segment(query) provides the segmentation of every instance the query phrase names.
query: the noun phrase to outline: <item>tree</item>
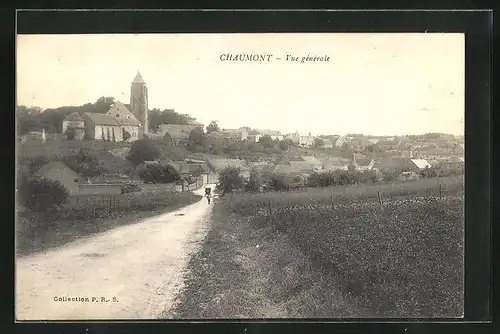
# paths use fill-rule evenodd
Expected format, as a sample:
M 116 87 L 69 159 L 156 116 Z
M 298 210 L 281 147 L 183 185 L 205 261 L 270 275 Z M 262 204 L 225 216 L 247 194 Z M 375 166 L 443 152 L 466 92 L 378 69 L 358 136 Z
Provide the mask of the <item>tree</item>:
M 49 159 L 45 156 L 37 156 L 30 159 L 29 160 L 29 171 L 30 173 L 34 173 L 38 171 L 40 168 L 49 163 Z
M 314 141 L 314 147 L 318 148 L 324 146 L 324 144 L 325 144 L 323 139 L 319 138 L 315 138 Z
M 436 177 L 438 174 L 436 170 L 436 168 L 430 167 L 425 167 L 424 169 L 420 171 L 420 175 L 425 178 L 429 178 Z
M 174 124 L 185 125 L 192 124 L 196 119 L 186 114 L 180 114 L 176 112 L 172 109 L 166 109 L 162 110 L 156 109 L 152 109 L 149 113 L 148 117 L 149 127 L 152 131 L 157 132 L 160 125 L 165 124 Z
M 275 173 L 271 175 L 270 179 L 270 183 L 271 189 L 275 190 L 276 191 L 282 191 L 287 189 L 288 188 L 286 183 L 285 180 L 285 176 L 281 174 L 277 174 Z
M 217 131 L 221 130 L 220 129 L 218 124 L 217 121 L 213 120 L 215 121 L 211 121 L 209 125 L 206 128 L 207 134 Z
M 134 142 L 131 147 L 128 155 L 126 159 L 135 166 L 140 164 L 145 161 L 149 161 L 157 159 L 160 155 L 158 148 L 156 148 L 152 140 L 147 138 L 143 138 Z
M 166 146 L 173 146 L 173 140 L 171 136 L 167 131 L 163 137 L 163 141 L 168 145 Z
M 207 146 L 207 137 L 205 133 L 200 128 L 196 128 L 191 131 L 187 141 L 187 147 L 190 151 L 195 152 L 203 152 Z
M 92 111 L 88 111 L 86 112 L 103 113 L 107 113 L 111 107 L 115 102 L 115 99 L 112 97 L 107 97 L 103 96 L 99 98 L 98 99 L 94 104 L 90 105 L 88 104 L 81 107 L 86 108 L 92 109 Z
M 66 188 L 60 182 L 42 178 L 34 178 L 21 185 L 19 189 L 20 199 L 22 203 L 25 207 L 37 212 L 45 212 L 49 211 L 56 206 L 58 206 L 66 202 L 69 194 Z
M 270 135 L 263 135 L 263 136 L 259 138 L 259 144 L 263 145 L 261 146 L 267 148 L 271 148 L 275 146 L 275 143 Z
M 123 139 L 124 141 L 128 141 L 131 137 L 131 135 L 128 131 L 124 130 L 123 131 Z
M 382 169 L 381 172 L 383 181 L 390 182 L 396 180 L 401 175 L 402 171 L 403 170 L 397 169 Z
M 85 177 L 93 177 L 101 175 L 103 171 L 103 168 L 101 164 L 97 162 L 90 162 L 92 163 L 87 163 L 83 164 L 83 166 L 81 174 Z
M 348 165 L 348 170 L 350 173 L 354 173 L 356 170 L 356 165 L 355 167 L 352 163 Z
M 279 142 L 279 148 L 283 151 L 287 151 L 289 148 L 289 142 L 286 140 L 284 140 Z
M 245 181 L 241 175 L 241 171 L 240 168 L 232 167 L 226 167 L 220 172 L 219 177 L 219 181 L 216 187 L 218 191 L 220 191 L 222 197 L 227 193 L 231 192 L 234 190 L 240 189 L 244 186 Z
M 175 168 L 171 165 L 165 165 L 156 163 L 158 164 L 143 164 L 138 167 L 138 174 L 141 179 L 146 183 L 170 183 L 181 179 L 180 175 Z
M 41 109 L 38 107 L 27 107 L 22 105 L 17 107 L 16 106 L 17 124 L 17 128 L 18 134 L 24 134 L 30 132 L 36 131 L 40 131 L 42 126 L 41 113 Z
M 89 149 L 80 149 L 78 153 L 74 155 L 68 156 L 63 158 L 63 162 L 69 167 L 76 172 L 83 176 L 87 177 L 91 177 L 101 175 L 103 171 L 103 167 L 101 162 L 99 162 L 97 155 Z

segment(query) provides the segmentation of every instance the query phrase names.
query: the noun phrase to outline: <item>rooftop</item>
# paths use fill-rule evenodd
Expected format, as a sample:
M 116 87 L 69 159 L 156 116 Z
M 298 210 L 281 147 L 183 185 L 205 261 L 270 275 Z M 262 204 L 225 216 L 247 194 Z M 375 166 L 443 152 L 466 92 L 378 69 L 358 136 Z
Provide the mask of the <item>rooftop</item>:
M 49 171 L 56 170 L 57 172 L 68 171 L 73 174 L 74 174 L 75 178 L 78 177 L 78 174 L 66 165 L 63 163 L 59 161 L 52 161 L 45 165 L 40 168 L 36 173 L 37 175 L 41 176 L 45 176 Z
M 119 126 L 120 124 L 112 117 L 110 115 L 97 113 L 87 113 L 83 114 L 95 124 L 98 125 L 104 125 Z
M 138 71 L 136 76 L 135 77 L 133 81 L 133 83 L 138 83 L 145 84 L 145 82 L 141 75 L 139 71 Z

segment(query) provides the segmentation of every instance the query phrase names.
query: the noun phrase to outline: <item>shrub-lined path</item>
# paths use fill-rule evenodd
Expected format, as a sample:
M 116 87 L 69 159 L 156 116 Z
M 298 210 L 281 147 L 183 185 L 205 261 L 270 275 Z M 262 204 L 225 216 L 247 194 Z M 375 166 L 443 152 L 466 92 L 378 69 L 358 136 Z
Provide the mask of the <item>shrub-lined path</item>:
M 77 241 L 61 248 L 44 253 L 16 260 L 16 319 L 21 320 L 136 319 L 156 319 L 162 314 L 168 316 L 169 310 L 173 308 L 175 298 L 181 290 L 186 267 L 192 254 L 199 248 L 208 229 L 208 219 L 211 205 L 205 199 L 176 211 L 146 219 L 139 223 L 118 228 L 99 235 Z M 56 298 L 88 298 L 90 301 L 55 301 Z M 200 195 L 204 195 L 204 187 L 194 192 Z

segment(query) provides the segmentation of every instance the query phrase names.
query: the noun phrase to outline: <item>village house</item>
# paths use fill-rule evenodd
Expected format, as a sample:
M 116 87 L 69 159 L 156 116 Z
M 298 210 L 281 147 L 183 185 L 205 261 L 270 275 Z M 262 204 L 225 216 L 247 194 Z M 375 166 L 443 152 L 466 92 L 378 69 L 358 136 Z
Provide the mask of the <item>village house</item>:
M 294 132 L 296 133 L 293 133 L 285 135 L 284 139 L 288 139 L 292 141 L 294 145 L 299 145 L 300 139 L 300 135 L 298 131 Z
M 259 129 L 255 130 L 258 134 L 263 135 L 268 135 L 272 137 L 273 136 L 281 136 L 281 135 L 280 131 L 276 130 L 262 129 Z
M 356 158 L 356 156 L 353 156 L 352 161 L 351 159 L 350 165 L 354 167 L 356 171 L 366 171 L 371 170 L 374 166 L 375 162 L 373 158 Z
M 222 132 L 224 138 L 236 140 L 241 141 L 246 140 L 249 135 L 247 130 L 243 128 L 239 128 L 241 129 L 223 129 Z
M 378 138 L 368 138 L 367 140 L 370 144 L 375 145 L 381 140 Z
M 311 135 L 310 132 L 308 136 L 300 136 L 299 139 L 299 143 L 298 141 L 299 146 L 306 147 L 310 147 L 314 146 L 316 137 Z
M 66 133 L 70 128 L 72 132 L 73 130 L 73 139 L 77 140 L 81 140 L 84 138 L 85 134 L 85 123 L 84 118 L 82 118 L 77 112 L 67 115 L 62 123 L 62 133 Z
M 158 131 L 157 131 L 156 135 L 160 137 L 164 137 L 168 133 L 172 139 L 172 145 L 177 146 L 184 144 L 186 144 L 192 130 L 197 129 L 201 129 L 203 132 L 203 125 L 193 124 L 186 125 L 172 124 L 161 124 Z
M 319 147 L 327 149 L 333 148 L 334 145 L 332 140 L 330 139 L 324 138 L 325 139 L 322 139 L 323 143 L 324 144 Z
M 110 195 L 117 195 L 121 193 L 121 184 L 113 183 L 90 183 L 89 180 L 82 177 L 62 162 L 56 161 L 52 161 L 40 168 L 35 174 L 35 176 L 42 177 L 53 181 L 57 181 L 67 189 L 70 196 L 97 195 L 101 196 Z
M 139 139 L 144 134 L 148 134 L 148 123 L 147 86 L 139 72 L 131 84 L 130 104 L 128 107 L 117 100 L 105 114 L 88 112 L 82 115 L 75 113 L 68 115 L 62 122 L 62 133 L 66 133 L 67 129 L 72 129 L 75 135 L 73 139 L 82 139 L 85 135 L 88 139 L 97 140 L 106 140 L 120 142 L 125 140 L 132 141 Z
M 197 176 L 201 178 L 204 185 L 210 182 L 209 178 L 210 172 L 208 168 L 205 163 L 192 163 L 185 161 L 173 161 L 168 163 L 180 174 L 181 178 L 184 178 L 192 176 Z
M 252 134 L 254 135 L 248 135 L 247 138 L 246 138 L 248 142 L 255 143 L 259 142 L 259 141 L 262 136 L 263 135 L 256 134 Z
M 61 162 L 57 161 L 53 161 L 41 167 L 35 174 L 35 176 L 42 177 L 53 181 L 57 181 L 65 187 L 68 191 L 69 195 L 73 195 L 78 194 L 79 190 L 79 184 L 85 181 L 74 171 L 66 165 Z
M 354 137 L 352 136 L 340 136 L 335 143 L 335 147 L 341 148 L 344 144 L 348 143 L 354 139 Z
M 322 160 L 323 164 L 323 170 L 329 171 L 344 170 L 348 170 L 349 161 L 350 160 L 337 157 L 335 158 L 330 158 L 324 159 Z
M 374 168 L 381 171 L 384 170 L 402 171 L 420 173 L 423 169 L 433 167 L 428 161 L 424 159 L 420 159 L 404 158 L 396 157 L 398 158 L 389 158 L 380 160 L 375 163 Z
M 141 124 L 138 120 L 127 108 L 122 102 L 116 101 L 110 108 L 106 115 L 113 117 L 122 129 L 122 134 L 125 134 L 125 130 L 130 136 L 129 141 L 138 140 L 141 128 Z
M 123 130 L 119 123 L 112 117 L 106 114 L 94 113 L 84 113 L 85 126 L 85 130 L 87 138 L 94 140 L 114 141 L 119 142 L 123 141 Z

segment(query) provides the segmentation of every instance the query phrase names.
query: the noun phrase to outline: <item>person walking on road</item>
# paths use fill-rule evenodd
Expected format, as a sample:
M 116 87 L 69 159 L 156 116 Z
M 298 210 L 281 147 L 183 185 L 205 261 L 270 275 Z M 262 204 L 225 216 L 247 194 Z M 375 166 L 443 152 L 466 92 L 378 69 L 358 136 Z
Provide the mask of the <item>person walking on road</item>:
M 212 188 L 208 187 L 206 188 L 205 189 L 205 195 L 207 199 L 209 205 L 211 201 L 211 189 Z

